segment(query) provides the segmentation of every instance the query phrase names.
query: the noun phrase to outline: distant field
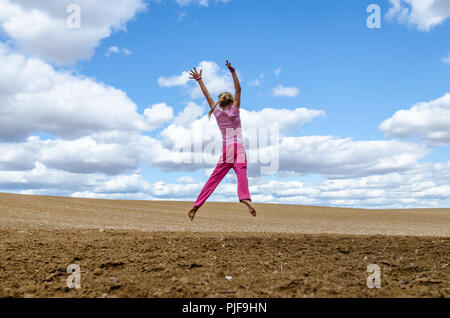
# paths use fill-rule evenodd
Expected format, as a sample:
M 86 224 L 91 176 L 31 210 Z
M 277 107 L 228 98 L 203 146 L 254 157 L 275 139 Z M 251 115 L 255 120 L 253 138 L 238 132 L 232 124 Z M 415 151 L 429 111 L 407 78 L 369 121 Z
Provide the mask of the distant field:
M 194 222 L 188 222 L 187 212 L 193 203 L 186 202 L 136 201 L 118 201 L 4 194 L 0 194 L 0 228 L 7 229 L 35 228 L 40 229 L 101 229 L 159 231 L 213 232 L 250 232 L 259 233 L 263 232 L 278 233 L 366 235 L 394 235 L 450 237 L 450 209 L 388 210 L 371 210 L 316 207 L 288 205 L 257 204 L 258 218 L 252 218 L 243 205 L 236 203 L 207 203 L 199 213 Z
M 450 209 L 377 211 L 369 210 L 258 204 L 258 218 L 251 217 L 244 206 L 234 203 L 209 203 L 201 210 L 193 223 L 189 221 L 186 213 L 192 203 L 169 202 L 114 201 L 5 194 L 0 194 L 0 297 L 403 297 L 448 297 L 450 293 Z M 66 288 L 66 267 L 74 263 L 80 265 L 82 272 L 82 288 L 78 290 Z M 368 264 L 378 264 L 382 272 L 382 289 L 369 289 L 366 285 Z

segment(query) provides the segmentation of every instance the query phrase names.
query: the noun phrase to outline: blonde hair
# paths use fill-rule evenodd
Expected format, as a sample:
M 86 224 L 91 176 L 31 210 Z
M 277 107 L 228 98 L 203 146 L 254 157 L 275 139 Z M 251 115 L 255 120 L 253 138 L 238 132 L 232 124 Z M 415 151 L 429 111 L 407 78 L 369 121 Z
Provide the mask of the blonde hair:
M 219 107 L 224 107 L 234 102 L 234 98 L 232 94 L 228 92 L 224 92 L 218 96 L 218 100 L 217 102 L 210 112 L 209 111 L 208 118 L 210 119 L 215 109 L 219 104 L 221 106 Z

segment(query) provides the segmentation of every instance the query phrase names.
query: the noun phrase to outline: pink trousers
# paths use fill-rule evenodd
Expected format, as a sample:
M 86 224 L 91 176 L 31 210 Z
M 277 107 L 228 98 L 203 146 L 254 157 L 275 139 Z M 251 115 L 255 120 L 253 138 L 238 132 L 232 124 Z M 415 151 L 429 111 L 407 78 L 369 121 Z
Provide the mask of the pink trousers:
M 223 148 L 223 152 L 215 169 L 211 176 L 203 188 L 194 205 L 194 207 L 201 207 L 211 195 L 232 167 L 236 174 L 238 182 L 238 196 L 240 201 L 245 200 L 251 200 L 248 183 L 247 172 L 247 161 L 244 144 L 235 143 L 224 147 Z

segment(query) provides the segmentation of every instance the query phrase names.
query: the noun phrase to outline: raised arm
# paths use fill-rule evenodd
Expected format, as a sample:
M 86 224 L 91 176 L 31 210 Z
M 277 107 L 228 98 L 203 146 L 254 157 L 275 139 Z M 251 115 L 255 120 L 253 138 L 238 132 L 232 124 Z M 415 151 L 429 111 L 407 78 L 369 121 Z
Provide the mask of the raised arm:
M 203 93 L 206 98 L 211 109 L 214 109 L 215 105 L 215 103 L 208 91 L 202 79 L 202 71 L 201 69 L 198 73 L 195 67 L 194 69 L 190 71 L 190 78 L 196 80 L 200 87 Z
M 234 67 L 232 66 L 228 60 L 226 61 L 226 65 L 232 74 L 233 80 L 234 80 L 235 92 L 235 105 L 238 109 L 240 108 L 241 100 L 241 88 L 239 80 Z

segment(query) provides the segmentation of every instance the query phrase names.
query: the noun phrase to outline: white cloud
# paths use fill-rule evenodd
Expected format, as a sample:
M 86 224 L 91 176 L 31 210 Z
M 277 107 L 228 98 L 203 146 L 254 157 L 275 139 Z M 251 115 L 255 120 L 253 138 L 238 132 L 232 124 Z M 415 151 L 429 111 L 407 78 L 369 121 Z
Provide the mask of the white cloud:
M 123 48 L 122 51 L 123 54 L 129 56 L 130 54 L 131 56 L 133 52 L 130 50 L 126 48 Z
M 190 176 L 183 176 L 179 178 L 175 181 L 178 183 L 188 184 L 192 184 L 196 183 L 196 180 Z
M 176 117 L 173 122 L 173 124 L 182 127 L 189 127 L 192 122 L 193 122 L 202 115 L 203 115 L 204 111 L 202 107 L 192 102 L 189 102 L 183 111 L 179 113 Z
M 192 171 L 211 167 L 207 164 L 182 164 L 182 157 L 193 153 L 179 153 L 168 145 L 177 142 L 183 147 L 183 143 L 192 141 L 189 136 L 201 132 L 212 140 L 220 140 L 220 133 L 214 121 L 208 121 L 206 116 L 197 117 L 197 105 L 189 104 L 161 133 L 161 140 L 120 131 L 95 134 L 70 141 L 62 140 L 43 140 L 37 137 L 28 138 L 26 142 L 13 144 L 0 144 L 0 189 L 19 191 L 38 194 L 49 194 L 118 199 L 165 199 L 194 200 L 203 185 L 204 179 L 196 180 L 188 176 L 180 177 L 176 183 L 158 182 L 151 184 L 138 173 L 139 165 L 147 164 L 171 171 Z M 450 164 L 418 164 L 428 150 L 417 145 L 395 141 L 356 141 L 328 136 L 289 137 L 282 136 L 280 142 L 280 170 L 303 174 L 316 173 L 328 178 L 317 183 L 306 183 L 299 181 L 266 181 L 257 174 L 257 179 L 251 178 L 251 192 L 254 199 L 261 202 L 310 204 L 369 207 L 437 207 L 448 202 L 450 171 Z M 321 111 L 301 109 L 291 110 L 264 109 L 258 112 L 248 112 L 242 109 L 242 118 L 248 129 L 277 122 L 283 132 L 323 115 Z M 234 200 L 236 195 L 235 178 L 232 174 L 219 188 L 211 200 Z M 169 110 L 165 103 L 149 108 L 157 112 L 158 107 Z M 251 164 L 249 172 L 250 177 L 258 165 Z M 213 163 L 218 159 L 213 155 Z
M 377 174 L 381 175 L 398 171 L 405 171 L 415 168 L 419 160 L 429 153 L 429 149 L 420 145 L 392 140 L 364 141 L 355 141 L 350 138 L 338 138 L 330 136 L 316 136 L 294 137 L 282 135 L 280 139 L 280 172 L 292 172 L 298 174 L 320 174 L 328 177 L 343 178 L 367 176 Z M 189 106 L 175 118 L 172 123 L 161 131 L 161 147 L 158 155 L 153 157 L 152 164 L 165 170 L 176 171 L 192 171 L 208 168 L 216 163 L 217 159 L 216 151 L 221 151 L 221 135 L 214 120 L 209 121 L 205 115 L 198 118 L 201 113 L 200 108 L 194 104 Z M 253 129 L 278 127 L 284 135 L 293 129 L 324 115 L 322 111 L 301 108 L 293 110 L 275 109 L 266 108 L 259 111 L 251 111 L 241 110 L 241 116 L 243 124 L 244 138 L 249 137 L 246 133 Z M 262 163 L 252 163 L 249 167 L 249 175 L 259 175 Z M 201 164 L 193 164 L 193 159 L 197 154 L 199 150 L 203 160 Z M 248 149 L 248 157 L 257 157 L 256 152 L 262 149 L 261 145 L 258 149 Z M 206 151 L 206 145 L 213 145 L 217 148 L 212 148 Z
M 213 1 L 209 0 L 175 0 L 177 4 L 178 4 L 181 6 L 186 6 L 194 4 L 199 5 L 204 7 L 208 7 L 211 2 L 213 2 Z M 231 1 L 232 0 L 213 0 L 217 3 L 227 3 Z
M 450 65 L 450 52 L 448 55 L 442 58 L 442 62 L 446 64 Z
M 19 145 L 15 143 L 0 143 L 0 171 L 17 171 L 30 170 L 35 167 L 35 155 L 37 150 L 34 145 Z
M 58 194 L 64 193 L 66 194 L 71 191 L 76 191 L 85 188 L 90 188 L 104 181 L 106 178 L 99 174 L 93 174 L 89 175 L 83 174 L 76 174 L 48 168 L 44 165 L 37 162 L 31 171 L 0 171 L 0 189 L 21 190 L 32 190 L 41 189 L 48 194 L 51 189 L 59 191 Z
M 443 97 L 427 102 L 418 103 L 408 110 L 401 110 L 395 113 L 392 117 L 381 123 L 380 128 L 383 131 L 389 136 L 394 136 L 404 138 L 418 136 L 428 143 L 438 145 L 446 145 L 450 144 L 450 93 L 446 93 Z
M 350 138 L 338 138 L 330 136 L 306 136 L 304 137 L 282 137 L 280 141 L 280 170 L 291 171 L 302 174 L 320 174 L 332 178 L 342 178 L 357 177 L 373 175 L 381 175 L 394 172 L 405 171 L 416 167 L 419 160 L 429 153 L 428 149 L 420 145 L 392 140 L 360 141 L 355 141 Z
M 153 159 L 152 164 L 165 170 L 182 171 L 195 171 L 201 169 L 208 168 L 217 162 L 217 155 L 221 150 L 221 135 L 216 122 L 208 119 L 202 108 L 194 103 L 190 103 L 183 111 L 179 113 L 169 126 L 163 129 L 160 134 L 161 138 L 161 149 L 158 154 Z M 293 110 L 265 108 L 260 111 L 255 111 L 251 112 L 241 109 L 241 116 L 243 124 L 244 136 L 246 131 L 255 131 L 259 128 L 271 129 L 277 127 L 282 132 L 288 132 L 294 128 L 309 122 L 313 119 L 324 115 L 323 111 L 300 108 Z M 200 155 L 203 161 L 198 164 L 193 164 L 193 157 Z M 256 171 L 257 166 L 253 167 Z
M 233 81 L 229 71 L 222 68 L 216 63 L 211 61 L 202 61 L 197 67 L 197 71 L 203 70 L 203 80 L 213 98 L 223 92 L 228 91 L 232 92 L 234 90 L 233 85 Z M 158 77 L 158 84 L 162 87 L 170 87 L 181 86 L 185 87 L 191 98 L 196 99 L 204 96 L 203 94 L 195 81 L 189 79 L 189 71 L 183 71 L 182 74 L 166 77 Z
M 120 130 L 134 131 L 154 129 L 155 122 L 137 113 L 137 107 L 127 96 L 125 92 L 84 77 L 64 72 L 57 71 L 49 65 L 37 59 L 29 58 L 13 53 L 4 45 L 0 44 L 0 102 L 2 106 L 2 113 L 0 117 L 0 140 L 22 140 L 29 135 L 43 132 L 66 138 L 75 138 L 101 131 Z
M 192 157 L 194 152 L 193 148 L 198 147 L 202 150 L 206 144 L 216 141 L 220 147 L 221 136 L 216 124 L 213 120 L 209 120 L 201 107 L 193 103 L 189 103 L 184 110 L 175 117 L 171 124 L 162 130 L 160 134 L 161 140 L 161 149 L 158 154 L 153 159 L 152 164 L 165 170 L 180 171 L 195 171 L 209 166 L 208 162 L 197 164 L 192 164 Z M 209 159 L 213 162 L 218 159 L 214 156 Z
M 376 208 L 413 208 L 448 207 L 450 195 L 450 162 L 440 164 L 422 164 L 413 170 L 403 173 L 396 172 L 380 176 L 376 175 L 361 178 L 341 179 L 325 179 L 312 183 L 307 183 L 300 181 L 266 180 L 262 178 L 250 180 L 250 190 L 254 201 L 259 202 L 340 206 Z M 34 194 L 64 194 L 80 197 L 126 199 L 145 199 L 194 200 L 203 185 L 204 180 L 196 180 L 189 176 L 181 177 L 174 183 L 160 182 L 150 183 L 137 174 L 113 176 L 106 176 L 98 174 L 75 174 L 47 168 L 41 164 L 37 164 L 31 172 L 0 172 L 0 189 L 14 189 L 14 192 Z M 217 201 L 236 201 L 235 176 L 224 181 L 210 199 Z M 65 192 L 66 189 L 72 189 L 72 192 Z
M 300 91 L 299 88 L 295 87 L 286 87 L 282 85 L 278 85 L 272 89 L 274 96 L 283 97 L 294 97 L 298 95 L 299 95 Z
M 276 68 L 278 69 L 274 69 L 273 71 L 276 76 L 279 76 L 281 74 L 282 70 L 282 68 Z
M 254 197 L 258 197 L 262 202 L 279 203 L 287 203 L 356 207 L 379 208 L 416 208 L 447 207 L 450 202 L 450 187 L 448 181 L 450 177 L 450 162 L 443 164 L 424 164 L 406 172 L 395 172 L 384 175 L 374 175 L 360 178 L 338 179 L 325 179 L 312 183 L 306 183 L 299 181 L 291 181 L 273 180 L 266 183 L 262 180 L 251 186 L 251 192 Z
M 190 102 L 174 119 L 172 108 L 162 103 L 153 105 L 145 111 L 141 119 L 147 127 L 156 128 L 170 121 L 172 123 L 162 130 L 160 140 L 141 135 L 139 129 L 87 131 L 85 135 L 71 140 L 31 137 L 23 142 L 0 144 L 0 162 L 2 181 L 0 188 L 49 193 L 55 193 L 59 187 L 62 192 L 80 196 L 123 198 L 193 198 L 202 187 L 202 182 L 195 183 L 192 179 L 180 179 L 178 183 L 190 183 L 189 188 L 177 184 L 173 185 L 160 182 L 149 184 L 138 175 L 138 170 L 141 165 L 152 165 L 168 171 L 194 171 L 200 169 L 211 168 L 207 161 L 201 164 L 183 164 L 184 159 L 195 154 L 195 148 L 183 153 L 179 152 L 187 143 L 204 143 L 216 140 L 220 144 L 220 133 L 214 121 L 209 121 L 200 106 Z M 317 173 L 330 178 L 344 178 L 386 174 L 416 169 L 418 160 L 424 156 L 427 150 L 417 145 L 395 141 L 356 141 L 324 136 L 294 137 L 281 136 L 280 145 L 280 172 L 293 172 L 299 174 Z M 283 134 L 325 114 L 321 111 L 302 108 L 293 110 L 265 108 L 259 111 L 240 110 L 245 130 L 262 127 L 269 128 L 278 126 Z M 218 192 L 216 198 L 231 198 L 235 191 L 235 185 L 229 184 Z M 281 202 L 286 198 L 275 194 L 260 193 L 256 191 L 255 196 L 265 200 L 271 196 Z M 52 176 L 48 181 L 39 183 L 42 174 Z M 249 175 L 254 175 L 254 170 L 258 169 L 258 164 L 250 166 Z M 434 190 L 439 196 L 447 190 L 441 187 Z M 298 195 L 289 198 L 296 202 L 306 202 L 298 199 Z M 217 157 L 212 153 L 211 163 L 217 162 Z M 16 117 L 16 122 L 23 119 Z M 356 197 L 356 189 L 352 195 Z M 18 61 L 24 60 L 19 56 Z M 27 74 L 21 71 L 17 73 Z M 66 116 L 74 116 L 70 113 Z M 102 120 L 101 116 L 96 118 Z
M 250 81 L 248 85 L 252 87 L 258 87 L 262 85 L 263 81 L 264 81 L 265 75 L 266 74 L 262 73 L 255 79 L 256 80 Z
M 120 48 L 116 46 L 112 46 L 108 48 L 106 53 L 105 54 L 106 57 L 110 57 L 113 54 L 118 54 L 123 53 L 121 54 L 127 56 L 132 55 L 132 51 L 126 48 L 124 48 L 120 49 Z
M 149 200 L 157 198 L 152 195 L 152 185 L 145 181 L 141 175 L 135 174 L 129 175 L 109 176 L 99 173 L 73 173 L 47 167 L 40 163 L 36 163 L 35 167 L 29 171 L 0 171 L 0 191 L 31 194 L 54 195 L 61 195 L 77 197 L 124 199 L 144 199 Z
M 207 86 L 210 93 L 214 99 L 214 95 L 218 96 L 221 93 L 225 91 L 233 92 L 234 90 L 233 81 L 230 72 L 224 68 L 219 67 L 217 63 L 209 61 L 204 61 L 199 64 L 198 69 L 203 69 L 203 75 L 204 81 Z M 198 98 L 203 97 L 203 93 L 198 85 L 194 85 L 194 87 L 191 91 L 191 98 Z M 193 84 L 197 84 L 194 81 Z M 242 82 L 242 77 L 240 79 Z
M 158 83 L 161 87 L 166 87 L 183 86 L 187 84 L 190 80 L 189 77 L 189 73 L 188 71 L 184 71 L 181 75 L 176 75 L 168 77 L 160 77 L 157 79 Z
M 177 20 L 179 21 L 183 21 L 184 19 L 187 15 L 187 13 L 185 12 L 179 12 L 177 15 Z
M 159 142 L 150 137 L 134 133 L 115 131 L 113 132 L 95 134 L 72 140 L 54 139 L 42 139 L 36 136 L 30 137 L 25 142 L 13 143 L 0 143 L 0 149 L 4 152 L 0 157 L 0 167 L 6 171 L 22 171 L 33 169 L 37 162 L 49 168 L 74 173 L 101 173 L 111 175 L 115 175 L 136 170 L 144 162 L 150 163 L 156 150 L 160 148 Z
M 116 46 L 112 46 L 108 48 L 107 53 L 107 54 L 116 53 L 120 53 L 120 49 Z
M 396 172 L 380 176 L 376 175 L 367 177 L 346 179 L 323 179 L 313 183 L 307 183 L 300 181 L 267 180 L 260 178 L 250 180 L 250 191 L 255 202 L 339 206 L 377 208 L 414 208 L 447 207 L 450 202 L 450 187 L 448 183 L 450 176 L 450 162 L 443 164 L 422 164 L 412 171 L 404 173 Z M 174 183 L 159 182 L 149 185 L 142 185 L 137 189 L 140 193 L 144 187 L 149 196 L 162 198 L 194 200 L 203 185 L 204 180 L 198 180 L 188 177 L 181 177 Z M 232 201 L 236 200 L 235 176 L 231 174 L 216 190 L 211 199 L 217 201 Z M 94 192 L 91 197 L 99 197 L 98 193 Z M 111 194 L 104 193 L 103 197 L 111 197 Z
M 60 64 L 69 64 L 81 60 L 90 59 L 101 40 L 108 37 L 115 31 L 124 29 L 127 22 L 135 16 L 137 12 L 146 8 L 143 0 L 116 0 L 112 6 L 109 0 L 79 0 L 75 2 L 81 7 L 81 29 L 71 29 L 67 27 L 67 19 L 70 14 L 66 11 L 69 4 L 73 4 L 73 0 L 53 0 L 39 1 L 17 0 L 0 0 L 0 28 L 13 42 L 22 51 L 27 54 Z
M 173 119 L 173 109 L 164 103 L 154 105 L 146 109 L 142 115 L 137 112 L 137 106 L 128 98 L 124 92 L 80 76 L 56 70 L 49 65 L 35 58 L 28 58 L 13 52 L 4 45 L 0 43 L 0 101 L 2 108 L 0 119 L 0 140 L 7 142 L 0 143 L 0 169 L 4 171 L 32 171 L 37 163 L 46 167 L 72 173 L 89 174 L 118 174 L 134 171 L 144 162 L 150 163 L 153 157 L 154 149 L 161 147 L 157 141 L 149 137 L 141 135 L 142 132 L 154 130 Z M 50 137 L 36 137 L 42 134 Z
M 36 159 L 47 166 L 52 168 L 75 173 L 92 173 L 99 172 L 107 174 L 117 174 L 138 168 L 139 162 L 139 155 L 133 153 L 127 149 L 130 145 L 122 145 L 117 142 L 102 142 L 95 139 L 95 137 L 87 136 L 72 141 L 60 140 L 34 140 L 34 136 L 30 142 L 35 143 L 38 150 Z
M 149 127 L 150 131 L 158 128 L 164 124 L 172 120 L 173 118 L 173 108 L 164 103 L 159 103 L 161 104 L 156 104 L 149 108 L 148 108 L 144 111 L 144 115 L 147 117 L 147 121 L 150 126 Z
M 422 31 L 428 31 L 437 26 L 443 23 L 446 19 L 450 17 L 450 2 L 447 0 L 390 0 L 391 7 L 386 15 L 387 20 L 392 20 L 397 19 L 398 22 L 411 25 L 416 27 Z
M 296 127 L 306 124 L 316 118 L 325 116 L 325 111 L 303 108 L 299 108 L 292 110 L 284 109 L 264 108 L 259 111 L 251 111 L 241 110 L 242 124 L 244 129 L 271 128 L 279 128 L 281 132 L 286 132 Z
M 150 190 L 151 186 L 141 175 L 137 174 L 131 175 L 122 175 L 111 178 L 97 187 L 95 187 L 94 192 L 99 193 L 111 194 L 114 193 L 126 193 L 147 192 Z

